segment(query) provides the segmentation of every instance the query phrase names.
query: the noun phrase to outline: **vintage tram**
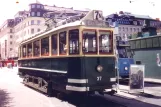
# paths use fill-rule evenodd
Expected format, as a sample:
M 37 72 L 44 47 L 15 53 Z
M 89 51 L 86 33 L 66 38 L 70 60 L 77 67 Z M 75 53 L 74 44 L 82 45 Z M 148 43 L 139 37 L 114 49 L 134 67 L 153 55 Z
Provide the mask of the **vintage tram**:
M 113 28 L 108 25 L 104 20 L 103 22 L 101 11 L 92 10 L 85 16 L 79 20 L 74 21 L 69 23 L 63 24 L 53 28 L 50 30 L 40 34 L 38 34 L 26 40 L 22 41 L 19 47 L 18 74 L 24 79 L 23 83 L 29 86 L 37 89 L 41 91 L 49 94 L 54 91 L 58 91 L 64 93 L 92 93 L 96 91 L 100 93 L 104 92 L 105 89 L 112 89 L 112 85 L 116 83 L 115 60 L 115 56 L 114 47 L 115 43 L 113 38 Z
M 130 65 L 133 64 L 134 64 L 133 53 L 130 47 L 130 45 L 128 41 L 123 40 L 119 37 L 116 37 L 116 46 L 118 55 L 117 59 L 118 57 L 118 67 L 117 67 L 119 71 L 119 76 L 121 80 L 124 79 L 129 79 Z

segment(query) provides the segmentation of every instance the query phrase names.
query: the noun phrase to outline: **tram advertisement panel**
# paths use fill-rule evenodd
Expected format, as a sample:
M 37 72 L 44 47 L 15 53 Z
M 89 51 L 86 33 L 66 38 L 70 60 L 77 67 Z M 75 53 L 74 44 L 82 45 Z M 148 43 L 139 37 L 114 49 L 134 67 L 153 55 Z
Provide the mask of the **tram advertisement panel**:
M 133 91 L 143 91 L 144 89 L 144 74 L 145 66 L 143 65 L 136 65 L 132 64 L 131 66 L 130 64 L 130 77 L 129 82 L 130 90 Z

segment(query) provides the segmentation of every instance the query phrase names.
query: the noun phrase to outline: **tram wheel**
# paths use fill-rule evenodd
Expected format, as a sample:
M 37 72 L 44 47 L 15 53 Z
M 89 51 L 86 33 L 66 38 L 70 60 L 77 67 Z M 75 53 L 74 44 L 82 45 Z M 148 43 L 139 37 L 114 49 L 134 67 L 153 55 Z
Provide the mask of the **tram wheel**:
M 112 96 L 113 95 L 117 93 L 117 91 L 113 90 L 111 90 L 109 94 Z

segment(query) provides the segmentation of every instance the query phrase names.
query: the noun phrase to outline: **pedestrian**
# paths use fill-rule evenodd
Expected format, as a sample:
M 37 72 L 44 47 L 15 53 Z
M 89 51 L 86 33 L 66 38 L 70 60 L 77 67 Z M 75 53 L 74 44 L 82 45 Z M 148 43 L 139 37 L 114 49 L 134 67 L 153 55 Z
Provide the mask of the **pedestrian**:
M 0 62 L 0 67 L 2 70 L 2 62 Z

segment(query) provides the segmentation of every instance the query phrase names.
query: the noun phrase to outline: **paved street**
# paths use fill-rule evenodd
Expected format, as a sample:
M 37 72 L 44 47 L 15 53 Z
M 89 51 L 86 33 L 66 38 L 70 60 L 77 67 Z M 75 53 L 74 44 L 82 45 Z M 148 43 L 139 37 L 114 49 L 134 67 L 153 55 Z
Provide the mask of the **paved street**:
M 4 105 L 7 105 L 7 107 L 137 107 L 135 106 L 142 107 L 158 107 L 160 106 L 155 106 L 151 104 L 146 103 L 150 101 L 152 102 L 155 101 L 153 98 L 147 100 L 147 102 L 144 101 L 140 101 L 142 102 L 133 99 L 138 98 L 135 96 L 129 95 L 125 93 L 119 93 L 119 95 L 113 96 L 108 95 L 102 96 L 99 95 L 91 96 L 86 101 L 82 101 L 82 99 L 76 98 L 71 100 L 63 101 L 58 99 L 54 97 L 48 97 L 43 94 L 25 86 L 20 82 L 22 82 L 21 78 L 19 78 L 17 74 L 17 71 L 14 67 L 14 69 L 10 69 L 4 68 L 5 69 L 0 69 L 0 107 L 4 107 Z

